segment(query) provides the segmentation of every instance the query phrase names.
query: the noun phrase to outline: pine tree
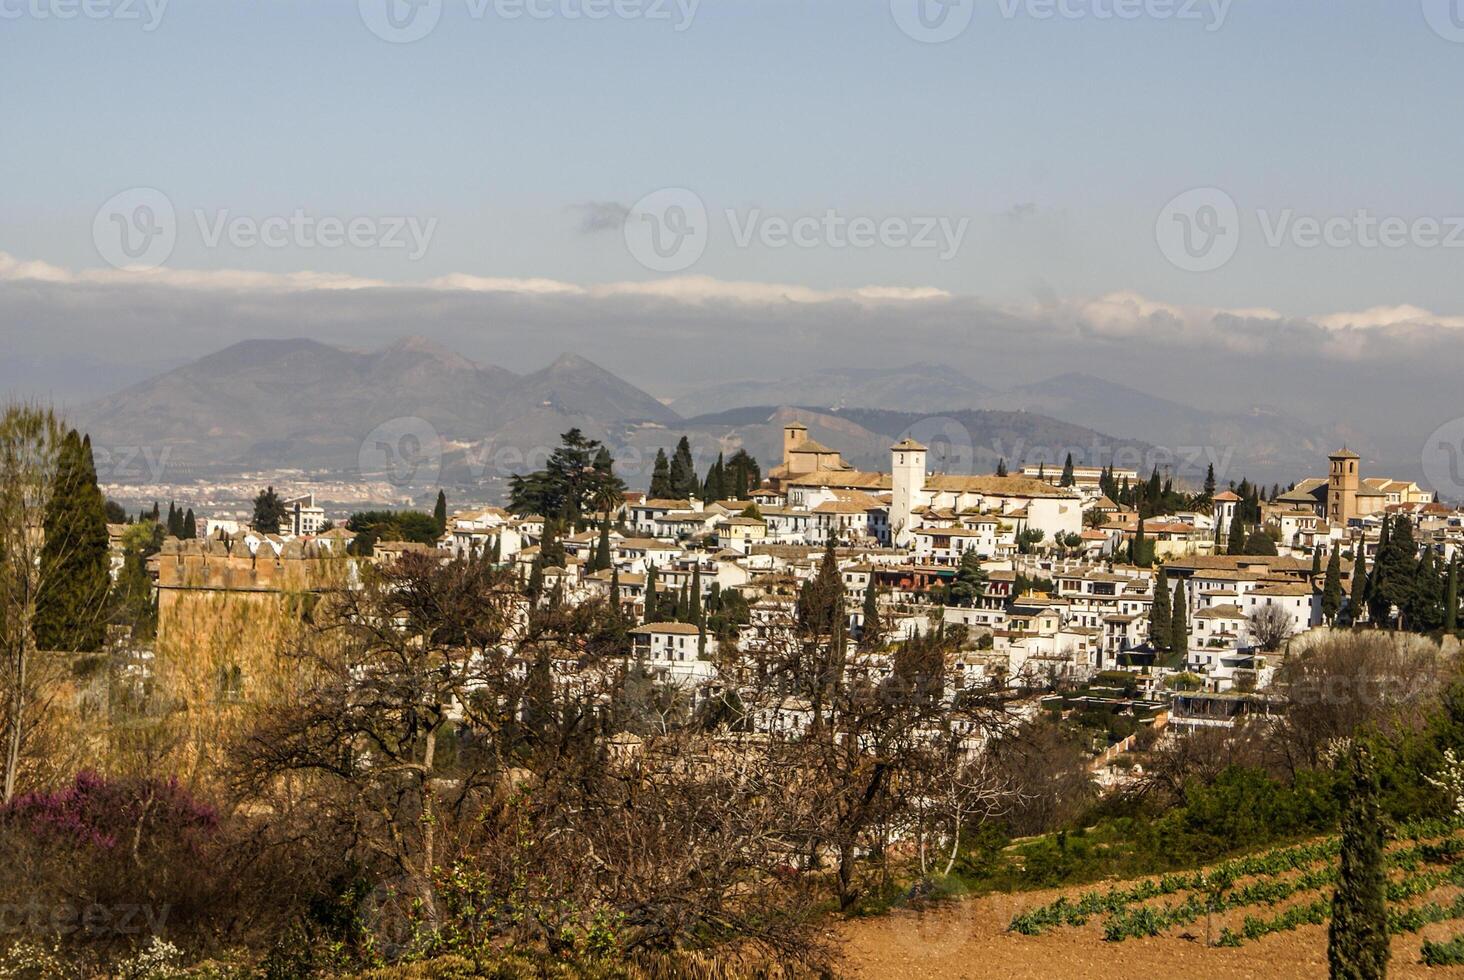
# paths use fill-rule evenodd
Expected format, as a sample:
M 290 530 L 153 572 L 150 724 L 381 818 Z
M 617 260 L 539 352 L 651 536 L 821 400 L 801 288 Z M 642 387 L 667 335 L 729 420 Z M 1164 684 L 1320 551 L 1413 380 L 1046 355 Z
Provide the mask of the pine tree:
M 1165 567 L 1160 565 L 1156 575 L 1154 587 L 1154 600 L 1151 608 L 1149 638 L 1155 649 L 1167 649 L 1172 639 L 1171 605 L 1172 597 Z
M 104 641 L 107 600 L 111 585 L 109 543 L 103 498 L 98 487 L 89 437 L 84 441 L 74 429 L 61 440 L 50 498 L 43 517 L 43 539 L 40 558 L 42 590 L 37 596 L 33 633 L 39 649 L 72 652 L 98 651 Z
M 670 499 L 673 493 L 671 483 L 669 463 L 664 449 L 658 449 L 653 466 L 652 476 L 647 495 L 649 499 Z
M 191 508 L 188 508 L 184 516 L 181 536 L 185 539 L 195 539 L 197 536 L 197 525 L 195 515 Z
M 1059 482 L 1059 487 L 1071 487 L 1075 485 L 1074 462 L 1071 452 L 1069 452 L 1066 457 Z
M 434 506 L 433 517 L 436 522 L 439 529 L 439 533 L 445 533 L 447 529 L 447 500 L 444 491 L 440 489 Z
M 1327 951 L 1331 977 L 1335 980 L 1377 980 L 1385 976 L 1390 950 L 1387 911 L 1387 877 L 1384 860 L 1384 833 L 1380 816 L 1378 778 L 1368 750 L 1358 745 L 1351 753 L 1343 811 L 1340 871 L 1332 902 Z
M 593 572 L 609 569 L 612 563 L 610 545 L 610 523 L 607 515 L 601 524 L 595 552 L 589 570 Z
M 254 498 L 253 527 L 259 533 L 277 534 L 287 516 L 283 501 L 271 485 Z
M 1187 657 L 1188 641 L 1188 603 L 1185 583 L 1182 578 L 1176 585 L 1171 610 L 1171 637 L 1170 648 L 1182 662 Z
M 1321 603 L 1322 612 L 1328 623 L 1334 623 L 1342 605 L 1340 550 L 1333 546 L 1327 563 Z

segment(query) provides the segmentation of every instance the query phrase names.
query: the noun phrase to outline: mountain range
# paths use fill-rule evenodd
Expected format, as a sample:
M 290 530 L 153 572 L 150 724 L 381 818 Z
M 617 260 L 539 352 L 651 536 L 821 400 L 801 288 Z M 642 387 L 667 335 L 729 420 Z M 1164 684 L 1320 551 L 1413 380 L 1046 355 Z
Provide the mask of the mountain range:
M 1328 438 L 1276 414 L 1217 416 L 1086 375 L 1072 374 L 1000 392 L 941 365 L 919 364 L 887 369 L 818 372 L 808 377 L 711 386 L 668 405 L 583 357 L 566 353 L 541 370 L 525 374 L 473 361 L 425 339 L 410 337 L 375 351 L 352 350 L 305 339 L 243 341 L 86 405 L 73 414 L 99 447 L 165 447 L 175 479 L 267 470 L 302 470 L 339 480 L 382 476 L 365 470 L 369 449 L 409 432 L 435 438 L 431 481 L 501 494 L 509 475 L 536 468 L 571 426 L 611 446 L 621 473 L 633 489 L 647 484 L 656 452 L 686 435 L 702 470 L 720 453 L 746 448 L 768 469 L 781 460 L 782 426 L 794 418 L 859 468 L 885 468 L 889 443 L 908 434 L 931 446 L 931 468 L 950 472 L 988 472 L 1003 458 L 1011 467 L 1041 459 L 1058 466 L 1070 450 L 1078 462 L 1128 464 L 1142 469 L 1171 459 L 1154 446 L 1217 446 L 1234 474 L 1269 480 L 1268 470 L 1293 472 L 1331 449 Z M 1176 470 L 1193 479 L 1204 472 L 1203 456 Z

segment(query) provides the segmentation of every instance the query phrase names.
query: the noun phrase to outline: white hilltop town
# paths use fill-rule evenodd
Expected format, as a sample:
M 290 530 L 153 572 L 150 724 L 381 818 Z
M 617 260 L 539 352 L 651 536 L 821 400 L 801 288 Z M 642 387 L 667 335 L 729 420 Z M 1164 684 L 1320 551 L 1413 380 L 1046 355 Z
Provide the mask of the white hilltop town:
M 1283 487 L 1175 488 L 1158 474 L 1103 467 L 1028 465 L 1013 473 L 967 476 L 929 472 L 927 447 L 907 437 L 890 446 L 887 472 L 860 471 L 794 421 L 784 427 L 782 460 L 737 499 L 668 498 L 629 490 L 602 512 L 558 533 L 543 516 L 490 505 L 447 514 L 436 540 L 376 540 L 368 555 L 343 515 L 334 523 L 309 494 L 285 498 L 279 529 L 262 531 L 245 520 L 199 518 L 197 540 L 167 539 L 151 563 L 164 620 L 176 597 L 196 588 L 230 589 L 228 571 L 248 570 L 246 590 L 292 579 L 282 568 L 294 559 L 330 554 L 383 564 L 413 552 L 435 558 L 489 560 L 518 571 L 529 604 L 614 602 L 631 627 L 624 653 L 694 706 L 735 691 L 744 697 L 750 724 L 770 734 L 794 735 L 811 723 L 809 702 L 741 688 L 748 659 L 789 630 L 800 593 L 830 562 L 842 585 L 842 629 L 859 651 L 846 667 L 872 678 L 889 677 L 902 642 L 942 635 L 944 698 L 975 687 L 1000 690 L 1021 710 L 1095 703 L 1150 726 L 1226 726 L 1273 709 L 1268 689 L 1286 657 L 1335 624 L 1366 622 L 1371 615 L 1359 581 L 1392 527 L 1403 523 L 1440 570 L 1452 563 L 1464 538 L 1464 512 L 1440 504 L 1416 483 L 1361 475 L 1358 455 L 1344 449 L 1330 456 L 1328 474 Z

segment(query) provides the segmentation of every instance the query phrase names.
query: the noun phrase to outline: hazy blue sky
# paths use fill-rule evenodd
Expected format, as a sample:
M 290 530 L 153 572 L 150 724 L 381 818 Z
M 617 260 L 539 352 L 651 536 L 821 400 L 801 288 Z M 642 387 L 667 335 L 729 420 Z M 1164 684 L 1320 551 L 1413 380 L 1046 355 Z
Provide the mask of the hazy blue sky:
M 595 283 L 658 278 L 634 260 L 617 225 L 624 208 L 660 187 L 692 188 L 712 213 L 709 247 L 688 274 L 818 287 L 929 286 L 1007 304 L 1133 291 L 1162 302 L 1316 315 L 1409 303 L 1440 314 L 1464 313 L 1463 247 L 1267 246 L 1261 220 L 1369 213 L 1412 220 L 1464 215 L 1463 48 L 1428 23 L 1449 0 L 1233 0 L 1219 22 L 1210 3 L 1152 0 L 1161 16 L 1103 17 L 1134 0 L 1068 0 L 1068 17 L 1043 0 L 975 0 L 974 22 L 946 44 L 919 43 L 899 29 L 889 0 L 700 0 L 690 20 L 671 2 L 662 18 L 568 19 L 585 0 L 539 0 L 550 17 L 509 20 L 483 0 L 443 0 L 436 29 L 413 43 L 388 43 L 371 32 L 356 0 L 171 0 L 153 30 L 143 0 L 132 0 L 140 20 L 55 18 L 70 0 L 0 0 L 0 252 L 74 269 L 101 266 L 91 229 L 100 204 L 136 185 L 162 190 L 180 214 L 170 269 L 320 270 L 407 282 L 454 273 Z M 722 212 L 740 215 L 938 218 L 969 222 L 954 258 L 915 248 L 738 247 Z M 225 208 L 231 217 L 290 215 L 436 220 L 425 254 L 413 261 L 400 249 L 206 246 L 195 211 L 214 221 Z M 1156 218 L 1172 196 L 1195 187 L 1221 187 L 1238 204 L 1241 238 L 1236 257 L 1214 272 L 1181 271 L 1156 245 Z

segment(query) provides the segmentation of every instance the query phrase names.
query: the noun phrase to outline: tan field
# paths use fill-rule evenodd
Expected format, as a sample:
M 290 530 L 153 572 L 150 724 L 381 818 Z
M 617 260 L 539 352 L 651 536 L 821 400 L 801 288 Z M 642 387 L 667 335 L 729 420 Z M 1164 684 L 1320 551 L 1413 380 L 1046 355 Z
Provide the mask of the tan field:
M 937 906 L 924 912 L 897 911 L 889 915 L 853 921 L 840 927 L 838 941 L 843 952 L 842 975 L 873 980 L 902 980 L 920 978 L 1012 978 L 1016 980 L 1050 980 L 1073 978 L 1189 978 L 1193 980 L 1237 980 L 1255 977 L 1327 977 L 1326 926 L 1310 926 L 1267 936 L 1237 948 L 1205 948 L 1204 922 L 1164 936 L 1113 943 L 1103 941 L 1101 924 L 1093 920 L 1083 927 L 1053 929 L 1037 937 L 1006 932 L 1012 915 L 1050 901 L 1061 894 L 1077 895 L 1083 888 L 980 897 Z M 1426 967 L 1418 959 L 1423 939 L 1444 940 L 1464 930 L 1464 920 L 1427 925 L 1420 933 L 1394 938 L 1390 978 L 1464 977 L 1464 968 Z M 1215 917 L 1215 931 L 1229 918 Z

